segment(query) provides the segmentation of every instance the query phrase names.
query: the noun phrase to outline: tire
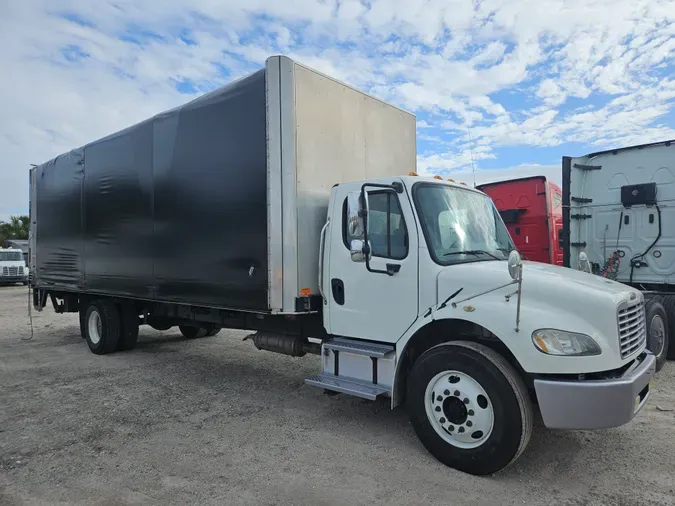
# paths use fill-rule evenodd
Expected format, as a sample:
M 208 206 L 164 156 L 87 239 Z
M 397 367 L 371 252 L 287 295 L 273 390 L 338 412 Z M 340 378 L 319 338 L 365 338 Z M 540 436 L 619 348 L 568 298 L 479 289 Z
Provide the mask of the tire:
M 668 344 L 667 359 L 675 360 L 675 295 L 665 295 L 659 297 L 660 302 L 662 303 L 666 312 L 668 337 Z
M 81 307 L 79 311 L 80 335 L 81 334 L 81 339 L 86 339 L 86 312 L 88 308 L 86 307 Z
M 85 324 L 84 331 L 90 350 L 95 354 L 100 355 L 110 353 L 116 350 L 120 339 L 121 331 L 121 324 L 119 310 L 114 302 L 106 299 L 93 299 L 88 305 L 85 316 Z
M 645 303 L 645 307 L 647 330 L 647 348 L 655 355 L 656 361 L 656 372 L 660 371 L 666 362 L 669 348 L 669 341 L 668 320 L 666 310 L 659 298 L 648 298 Z
M 88 307 L 88 299 L 83 296 L 80 296 L 79 301 L 79 316 L 80 330 L 81 338 L 86 340 L 86 334 L 85 330 L 86 326 L 86 314 Z
M 180 325 L 179 329 L 183 336 L 188 339 L 192 339 L 204 337 L 207 335 L 207 329 L 199 326 Z
M 413 428 L 424 446 L 436 459 L 448 466 L 473 475 L 489 475 L 504 469 L 520 456 L 529 442 L 533 425 L 532 405 L 525 385 L 512 366 L 501 356 L 488 347 L 473 342 L 457 341 L 442 344 L 429 349 L 416 360 L 408 377 L 406 403 Z
M 138 315 L 133 309 L 132 305 L 123 303 L 118 306 L 121 324 L 120 337 L 117 348 L 118 351 L 128 351 L 134 349 L 137 343 L 139 334 L 139 326 Z

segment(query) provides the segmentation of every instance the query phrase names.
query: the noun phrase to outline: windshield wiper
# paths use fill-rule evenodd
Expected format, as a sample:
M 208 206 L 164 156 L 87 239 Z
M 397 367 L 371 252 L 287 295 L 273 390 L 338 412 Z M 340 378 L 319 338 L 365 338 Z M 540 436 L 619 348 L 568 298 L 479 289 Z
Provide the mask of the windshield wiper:
M 443 256 L 459 255 L 461 254 L 479 256 L 480 254 L 484 254 L 489 256 L 497 260 L 503 260 L 503 258 L 500 258 L 493 254 L 487 251 L 483 250 L 464 250 L 466 251 L 461 251 L 445 253 Z

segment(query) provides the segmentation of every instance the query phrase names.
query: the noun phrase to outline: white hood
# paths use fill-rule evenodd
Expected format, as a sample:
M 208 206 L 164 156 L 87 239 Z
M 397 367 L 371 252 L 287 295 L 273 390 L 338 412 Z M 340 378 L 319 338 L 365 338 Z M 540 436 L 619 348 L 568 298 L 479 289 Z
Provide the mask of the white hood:
M 514 294 L 517 288 L 516 284 L 485 293 L 511 281 L 506 262 L 491 260 L 452 265 L 442 270 L 437 277 L 438 305 L 461 287 L 462 291 L 453 298 L 456 307 L 448 306 L 437 313 L 434 318 L 458 318 L 472 321 L 491 331 L 510 347 L 517 346 L 522 349 L 513 354 L 524 359 L 523 367 L 530 372 L 569 372 L 613 369 L 621 366 L 624 362 L 620 355 L 617 320 L 618 305 L 626 303 L 631 305 L 643 300 L 642 294 L 633 288 L 595 275 L 566 268 L 535 262 L 523 262 L 523 277 L 519 331 L 515 332 L 517 296 L 513 295 L 507 302 L 505 295 Z M 531 341 L 532 332 L 542 328 L 550 328 L 589 335 L 599 344 L 603 352 L 601 356 L 575 358 L 550 356 L 537 351 Z

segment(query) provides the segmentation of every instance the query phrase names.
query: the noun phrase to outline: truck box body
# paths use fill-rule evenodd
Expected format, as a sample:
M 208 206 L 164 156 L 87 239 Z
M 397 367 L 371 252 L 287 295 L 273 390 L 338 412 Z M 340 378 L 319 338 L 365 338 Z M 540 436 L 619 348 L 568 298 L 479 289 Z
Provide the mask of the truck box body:
M 489 196 L 493 200 L 505 223 L 518 250 L 529 260 L 562 265 L 562 247 L 559 243 L 559 231 L 562 227 L 562 191 L 559 186 L 542 176 L 535 176 L 479 185 L 478 188 Z
M 36 286 L 73 291 L 259 312 L 292 313 L 307 310 L 310 296 L 318 294 L 318 254 L 320 230 L 325 221 L 330 190 L 335 182 L 404 174 L 416 165 L 415 117 L 284 57 L 270 57 L 261 70 L 174 109 L 59 156 L 31 170 L 31 258 L 36 268 Z
M 605 272 L 613 252 L 618 251 L 618 270 L 611 276 L 623 283 L 653 285 L 652 289 L 663 290 L 665 285 L 675 284 L 675 147 L 672 140 L 648 145 L 636 146 L 591 154 L 577 158 L 563 157 L 564 205 L 570 208 L 565 214 L 564 228 L 570 232 L 565 239 L 565 265 L 577 268 L 579 252 L 585 252 L 595 272 Z M 637 261 L 631 267 L 632 259 Z

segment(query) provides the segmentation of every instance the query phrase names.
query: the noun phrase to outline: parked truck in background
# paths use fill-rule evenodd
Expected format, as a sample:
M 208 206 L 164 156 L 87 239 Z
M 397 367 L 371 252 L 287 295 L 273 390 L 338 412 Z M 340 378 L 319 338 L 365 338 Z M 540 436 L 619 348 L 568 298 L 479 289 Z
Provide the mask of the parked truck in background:
M 41 311 L 49 300 L 57 312 L 79 312 L 82 334 L 92 352 L 100 355 L 134 348 L 140 323 L 164 330 L 176 325 L 187 339 L 203 336 L 225 328 L 251 330 L 249 338 L 258 349 L 294 356 L 320 355 L 320 370 L 306 384 L 371 400 L 387 397 L 392 408 L 405 404 L 420 442 L 442 463 L 473 474 L 494 473 L 509 465 L 525 450 L 531 434 L 535 406 L 549 428 L 595 429 L 619 426 L 632 420 L 648 399 L 655 357 L 645 349 L 643 295 L 639 290 L 583 272 L 521 260 L 493 201 L 480 191 L 446 181 L 407 175 L 416 164 L 416 117 L 283 57 L 270 57 L 261 70 L 170 111 L 62 155 L 31 170 L 31 250 L 35 257 L 34 306 Z M 637 338 L 623 326 L 625 319 L 642 330 Z
M 563 254 L 560 232 L 562 228 L 562 189 L 544 176 L 533 176 L 483 184 L 477 187 L 493 200 L 519 252 L 528 260 L 559 265 L 563 264 Z
M 0 285 L 8 285 L 20 283 L 25 285 L 28 284 L 28 271 L 24 257 L 21 249 L 13 248 L 0 248 Z
M 658 372 L 668 357 L 675 360 L 675 261 L 675 151 L 674 140 L 593 153 L 580 157 L 564 157 L 562 161 L 564 219 L 564 265 L 588 271 L 638 289 L 644 294 L 648 340 L 648 348 L 656 355 Z

